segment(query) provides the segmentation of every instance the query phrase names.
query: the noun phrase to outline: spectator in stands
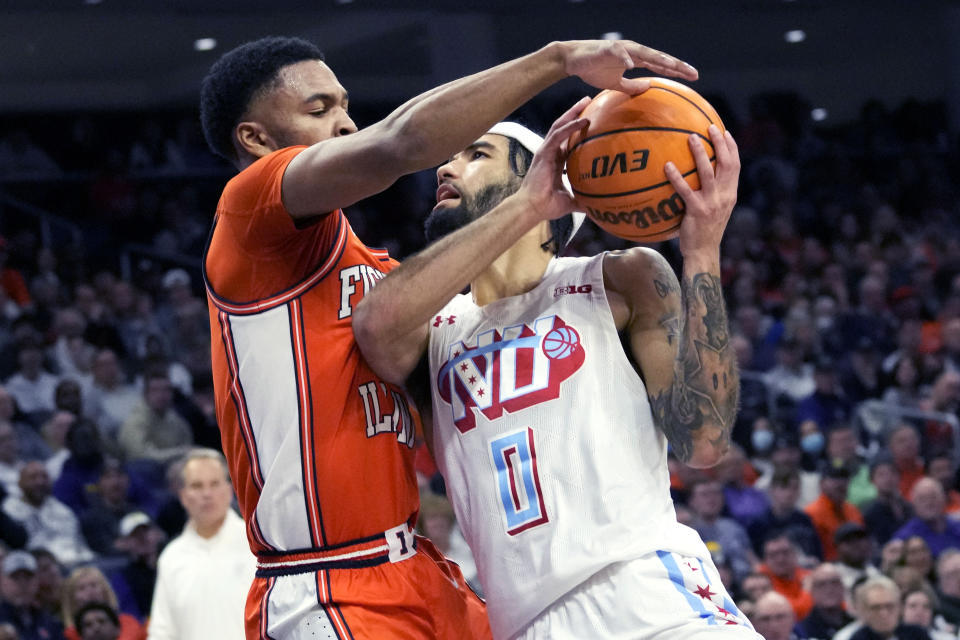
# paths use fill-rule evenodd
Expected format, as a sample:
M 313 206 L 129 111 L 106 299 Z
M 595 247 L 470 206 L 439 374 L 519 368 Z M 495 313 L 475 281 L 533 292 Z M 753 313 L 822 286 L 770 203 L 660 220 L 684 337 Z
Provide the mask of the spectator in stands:
M 813 606 L 809 615 L 800 622 L 799 627 L 805 638 L 829 640 L 842 628 L 854 621 L 845 608 L 845 586 L 839 570 L 832 563 L 822 563 L 812 570 L 808 578 L 808 589 L 812 596 Z
M 791 605 L 797 620 L 802 620 L 808 615 L 813 605 L 811 594 L 805 588 L 804 581 L 810 572 L 798 566 L 798 555 L 796 547 L 788 535 L 784 532 L 771 532 L 763 543 L 763 563 L 758 567 L 758 571 L 768 576 L 773 586 L 773 590 L 787 598 Z
M 76 421 L 76 414 L 67 411 L 57 410 L 40 426 L 40 431 L 49 450 L 49 455 L 44 462 L 53 483 L 59 478 L 64 464 L 71 454 L 66 445 L 66 437 L 70 429 Z
M 960 415 L 960 372 L 946 368 L 936 378 L 928 393 L 922 398 L 919 406 L 922 410 L 950 415 L 956 418 Z M 922 450 L 928 456 L 934 452 L 954 449 L 955 444 L 952 426 L 945 420 L 928 419 L 922 424 Z
M 916 428 L 905 422 L 897 425 L 888 432 L 887 446 L 900 477 L 900 494 L 906 498 L 912 495 L 913 485 L 925 475 L 923 461 L 920 455 L 920 438 Z
M 904 624 L 913 625 L 923 628 L 928 634 L 932 640 L 955 640 L 957 634 L 935 627 L 934 614 L 939 604 L 936 595 L 930 587 L 925 585 L 908 590 L 902 590 L 903 595 L 901 600 L 902 620 Z
M 898 327 L 896 335 L 896 348 L 884 357 L 881 364 L 882 371 L 887 375 L 893 375 L 899 363 L 904 359 L 910 359 L 917 365 L 918 381 L 920 380 L 919 374 L 922 370 L 920 363 L 920 350 L 922 339 L 922 322 L 918 319 L 904 319 Z
M 90 420 L 82 419 L 74 422 L 68 430 L 66 437 L 66 445 L 69 455 L 62 465 L 60 474 L 53 486 L 53 495 L 69 507 L 78 516 L 89 507 L 88 489 L 96 485 L 104 458 L 104 454 L 99 433 L 95 425 Z
M 11 623 L 3 622 L 0 625 L 0 640 L 20 640 L 19 634 L 14 626 Z
M 28 340 L 21 344 L 17 352 L 18 370 L 5 383 L 6 389 L 14 398 L 20 411 L 28 415 L 41 414 L 53 411 L 55 407 L 54 398 L 54 392 L 59 379 L 43 368 L 43 352 L 38 342 Z
M 150 460 L 160 463 L 166 463 L 184 454 L 192 443 L 192 436 L 189 424 L 172 409 L 173 391 L 166 371 L 151 370 L 145 377 L 142 400 L 120 428 L 119 443 L 127 460 Z
M 919 406 L 923 395 L 921 388 L 921 370 L 917 357 L 904 356 L 898 359 L 892 372 L 890 385 L 884 391 L 881 397 L 882 402 L 893 404 L 905 408 L 915 408 Z
M 932 478 L 924 477 L 914 485 L 911 500 L 915 515 L 895 533 L 894 537 L 906 540 L 914 536 L 922 538 L 927 544 L 934 558 L 949 547 L 960 548 L 960 522 L 947 518 L 945 512 L 946 500 L 942 485 Z
M 130 478 L 120 461 L 112 457 L 105 457 L 100 470 L 100 476 L 96 486 L 96 490 L 89 498 L 89 506 L 80 517 L 81 528 L 88 544 L 94 552 L 103 555 L 115 554 L 114 544 L 119 532 L 119 524 L 125 515 L 137 509 L 137 505 L 132 504 L 127 497 L 130 491 Z
M 159 559 L 157 581 L 150 615 L 149 636 L 151 640 L 204 640 L 214 637 L 243 637 L 243 615 L 248 591 L 255 569 L 255 559 L 249 550 L 244 522 L 230 507 L 232 492 L 225 460 L 219 452 L 201 449 L 189 452 L 182 464 L 180 498 L 190 518 L 183 533 L 165 548 Z
M 753 619 L 744 609 L 744 607 L 751 611 L 757 600 L 765 593 L 773 590 L 772 583 L 768 575 L 757 571 L 753 571 L 742 579 L 739 584 L 739 593 L 738 604 L 745 615 L 750 619 Z
M 56 387 L 54 393 L 54 398 L 55 410 L 60 410 L 70 412 L 77 416 L 81 416 L 85 414 L 83 397 L 86 389 L 89 385 L 89 374 L 83 378 L 82 382 L 72 378 L 62 378 Z
M 731 518 L 739 522 L 742 526 L 747 527 L 762 514 L 766 512 L 769 506 L 769 501 L 766 493 L 752 486 L 752 482 L 756 477 L 756 472 L 752 467 L 743 450 L 738 444 L 732 443 L 728 451 L 714 468 L 714 475 L 722 484 L 726 509 Z
M 746 304 L 738 307 L 734 313 L 732 324 L 736 334 L 745 338 L 751 347 L 751 359 L 740 364 L 747 370 L 763 372 L 767 371 L 773 367 L 775 363 L 776 344 L 780 337 L 780 329 L 772 331 L 770 318 L 766 316 L 756 304 Z
M 900 589 L 893 581 L 884 576 L 877 576 L 866 580 L 856 588 L 854 595 L 858 617 L 863 626 L 851 636 L 851 640 L 930 640 L 928 635 L 922 628 L 911 625 L 898 624 L 901 608 Z
M 843 393 L 838 381 L 837 363 L 825 356 L 821 356 L 816 361 L 813 368 L 814 389 L 811 393 L 799 399 L 795 413 L 796 424 L 800 424 L 809 420 L 815 423 L 821 432 L 826 432 L 836 424 L 845 422 L 849 419 L 851 412 L 851 404 Z
M 158 321 L 169 346 L 168 351 L 174 360 L 184 363 L 192 374 L 202 373 L 209 370 L 209 358 L 199 362 L 200 357 L 209 352 L 209 323 L 207 306 L 205 302 L 193 294 L 190 275 L 184 269 L 176 268 L 167 272 L 162 279 L 162 284 L 166 297 L 157 310 Z
M 126 561 L 121 568 L 111 574 L 110 580 L 119 601 L 119 610 L 132 615 L 139 620 L 145 620 L 150 611 L 157 574 L 157 563 L 161 545 L 167 538 L 145 512 L 132 512 L 123 517 L 119 526 L 119 534 L 115 544 L 116 549 L 123 553 Z
M 796 636 L 793 632 L 796 619 L 794 611 L 788 599 L 774 591 L 765 594 L 756 602 L 751 619 L 755 626 L 755 630 L 766 640 L 795 640 Z
M 960 627 L 960 550 L 952 548 L 944 551 L 937 560 L 936 567 L 936 573 L 937 577 L 936 588 L 939 601 L 937 612 L 955 634 Z
M 849 353 L 846 362 L 841 363 L 838 372 L 839 383 L 843 396 L 854 406 L 865 400 L 879 398 L 883 390 L 883 377 L 881 373 L 879 354 L 872 341 L 866 337 L 862 337 L 856 344 L 856 348 Z
M 891 537 L 882 547 L 880 557 L 880 568 L 882 573 L 892 577 L 891 574 L 893 567 L 903 565 L 904 561 L 904 551 L 905 541 Z
M 810 517 L 819 536 L 825 560 L 832 561 L 837 558 L 834 541 L 835 532 L 843 523 L 851 522 L 863 525 L 863 519 L 858 509 L 846 500 L 846 498 L 851 471 L 848 465 L 840 459 L 824 462 L 821 471 L 821 495 L 804 509 Z
M 915 535 L 905 540 L 903 550 L 903 562 L 904 566 L 914 569 L 923 579 L 928 581 L 933 579 L 934 559 L 929 546 L 923 538 Z
M 47 471 L 42 462 L 32 461 L 22 467 L 20 482 L 21 496 L 8 496 L 2 508 L 28 531 L 28 547 L 43 547 L 53 553 L 59 562 L 67 566 L 92 559 L 93 555 L 82 536 L 77 518 L 69 508 L 51 495 L 51 485 Z
M 960 317 L 954 317 L 944 321 L 941 328 L 942 349 L 940 354 L 946 369 L 960 373 Z
M 0 591 L 4 599 L 0 603 L 0 622 L 7 622 L 13 625 L 22 640 L 35 640 L 61 638 L 63 633 L 61 624 L 52 616 L 34 605 L 38 585 L 36 573 L 37 565 L 33 556 L 23 551 L 13 551 L 6 554 L 1 564 Z
M 112 349 L 103 348 L 96 353 L 92 366 L 92 380 L 87 407 L 87 414 L 99 427 L 102 435 L 105 439 L 116 441 L 119 435 L 120 427 L 133 412 L 139 403 L 142 396 L 134 386 L 125 382 L 117 355 Z
M 37 431 L 37 425 L 29 424 L 23 420 L 23 414 L 17 415 L 17 410 L 13 396 L 4 387 L 0 385 L 0 424 L 8 424 L 12 426 L 16 435 L 15 444 L 15 457 L 20 460 L 45 459 L 50 455 L 49 449 L 41 436 Z M 16 473 L 6 476 L 0 475 L 0 483 L 6 484 L 7 479 L 12 479 L 15 486 L 18 480 L 18 468 Z M 9 450 L 5 455 L 9 459 L 11 455 Z M 9 441 L 6 446 L 12 446 Z M 5 470 L 9 473 L 9 469 Z
M 56 337 L 54 344 L 49 347 L 49 355 L 59 375 L 81 381 L 85 380 L 89 375 L 95 348 L 85 340 L 86 322 L 79 310 L 73 307 L 65 307 L 57 310 L 54 322 L 54 330 Z
M 868 530 L 878 544 L 885 545 L 899 528 L 904 525 L 912 515 L 912 506 L 900 495 L 899 482 L 899 474 L 893 460 L 888 454 L 885 453 L 876 457 L 870 466 L 870 479 L 877 492 L 876 498 L 865 505 L 862 512 L 865 524 Z
M 815 389 L 815 385 L 812 365 L 804 362 L 802 345 L 790 336 L 783 339 L 777 348 L 776 355 L 777 364 L 767 372 L 764 379 L 768 387 L 775 397 L 784 399 L 791 410 L 804 398 L 813 393 Z
M 826 433 L 826 459 L 832 461 L 840 461 L 850 470 L 851 474 L 846 497 L 847 501 L 858 507 L 876 497 L 876 489 L 870 480 L 869 464 L 858 454 L 858 438 L 856 428 L 849 422 L 837 422 Z
M 63 568 L 51 552 L 43 548 L 32 548 L 29 552 L 34 558 L 37 564 L 37 590 L 34 604 L 40 609 L 59 619 L 61 612 L 62 591 L 64 579 Z
M 795 436 L 785 433 L 778 433 L 769 457 L 769 465 L 753 485 L 757 488 L 769 492 L 773 474 L 775 469 L 793 469 L 797 471 L 800 480 L 798 506 L 803 507 L 815 500 L 819 495 L 820 474 L 813 462 L 801 449 Z
M 926 475 L 940 482 L 945 492 L 946 502 L 945 510 L 947 514 L 953 515 L 960 512 L 960 493 L 956 488 L 956 479 L 957 471 L 954 461 L 953 449 L 942 449 L 932 452 L 926 459 Z
M 873 551 L 873 540 L 864 526 L 853 522 L 848 522 L 840 526 L 836 531 L 834 538 L 837 555 L 837 561 L 834 566 L 841 574 L 846 592 L 852 593 L 853 586 L 866 578 L 882 574 L 871 562 Z
M 742 525 L 733 519 L 721 516 L 724 506 L 724 498 L 722 488 L 718 481 L 711 479 L 703 479 L 696 482 L 690 489 L 689 505 L 695 516 L 691 526 L 698 532 L 705 543 L 714 542 L 719 546 L 738 580 L 749 573 L 755 560 L 748 536 Z
M 145 630 L 142 624 L 134 617 L 124 613 L 118 613 L 118 604 L 117 597 L 103 573 L 95 566 L 84 566 L 73 570 L 65 582 L 61 604 L 63 620 L 65 628 L 64 637 L 68 640 L 81 640 L 83 628 L 81 612 L 83 608 L 94 603 L 109 607 L 114 613 L 119 631 L 119 640 L 142 640 L 145 636 Z
M 757 553 L 761 552 L 764 539 L 772 531 L 785 530 L 805 557 L 822 558 L 822 551 L 819 539 L 810 517 L 796 507 L 799 494 L 800 479 L 798 470 L 787 467 L 775 468 L 768 491 L 770 502 L 768 509 L 756 520 L 747 527 L 754 549 Z
M 82 607 L 77 613 L 77 628 L 79 632 L 78 639 L 83 640 L 130 640 L 140 640 L 146 637 L 142 632 L 135 635 L 124 636 L 121 627 L 121 620 L 114 609 L 101 603 L 90 603 Z
M 884 353 L 894 349 L 890 337 L 895 335 L 896 323 L 887 306 L 885 282 L 874 274 L 867 274 L 862 277 L 858 285 L 858 305 L 854 310 L 840 315 L 838 328 L 844 344 L 855 345 L 865 336 Z
M 14 495 L 19 493 L 19 477 L 23 462 L 19 454 L 18 437 L 12 423 L 5 420 L 0 420 L 0 483 L 7 495 Z

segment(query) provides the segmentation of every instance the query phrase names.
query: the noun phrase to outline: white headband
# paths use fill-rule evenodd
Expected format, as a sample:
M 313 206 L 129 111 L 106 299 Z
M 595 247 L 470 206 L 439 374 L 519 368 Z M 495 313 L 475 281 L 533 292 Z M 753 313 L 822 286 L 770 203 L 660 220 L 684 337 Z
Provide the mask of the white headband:
M 487 134 L 495 134 L 514 139 L 533 154 L 537 152 L 544 142 L 543 138 L 524 126 L 514 122 L 505 121 L 496 124 L 489 130 Z M 583 212 L 573 211 L 572 216 L 572 229 L 566 244 L 569 243 L 582 225 L 586 216 Z M 560 179 L 564 186 L 572 196 L 572 190 L 565 169 Z

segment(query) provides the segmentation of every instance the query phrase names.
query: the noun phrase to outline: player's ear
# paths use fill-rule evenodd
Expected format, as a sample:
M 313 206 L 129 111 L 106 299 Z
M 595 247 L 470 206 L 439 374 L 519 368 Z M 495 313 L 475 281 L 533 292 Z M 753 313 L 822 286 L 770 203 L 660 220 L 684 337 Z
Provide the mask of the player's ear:
M 279 148 L 273 138 L 269 134 L 261 123 L 253 121 L 246 121 L 238 124 L 234 130 L 234 140 L 240 152 L 252 155 L 257 158 L 265 156 Z

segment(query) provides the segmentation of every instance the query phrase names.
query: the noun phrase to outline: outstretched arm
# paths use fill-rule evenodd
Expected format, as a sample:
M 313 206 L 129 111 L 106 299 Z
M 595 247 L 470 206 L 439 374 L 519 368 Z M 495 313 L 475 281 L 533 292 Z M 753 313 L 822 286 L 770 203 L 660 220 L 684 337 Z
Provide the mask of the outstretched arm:
M 680 460 L 693 467 L 708 467 L 717 463 L 727 449 L 739 399 L 739 376 L 733 351 L 729 343 L 728 320 L 720 282 L 719 245 L 735 202 L 740 165 L 736 145 L 731 135 L 713 127 L 710 133 L 718 161 L 715 172 L 699 139 L 690 139 L 702 187 L 694 192 L 671 163 L 666 167 L 667 175 L 687 206 L 680 233 L 680 248 L 683 259 L 683 273 L 679 282 L 666 260 L 652 251 L 638 249 L 612 256 L 605 265 L 614 313 L 629 330 L 632 351 L 643 373 L 654 418 Z
M 497 207 L 461 229 L 439 240 L 392 271 L 364 296 L 355 309 L 352 324 L 356 340 L 367 362 L 378 375 L 389 382 L 403 384 L 421 359 L 426 349 L 428 321 L 448 302 L 498 257 L 541 221 L 559 217 L 573 210 L 575 201 L 562 185 L 561 174 L 566 155 L 564 143 L 571 134 L 587 125 L 587 121 L 577 117 L 590 99 L 585 98 L 572 107 L 553 124 L 517 192 L 504 199 Z
M 671 56 L 631 41 L 601 41 L 556 42 L 528 55 L 438 87 L 410 100 L 381 121 L 351 135 L 332 138 L 313 145 L 290 162 L 283 179 L 283 203 L 293 218 L 316 216 L 347 206 L 387 188 L 400 176 L 437 165 L 475 140 L 492 126 L 544 89 L 565 77 L 573 75 L 598 88 L 615 88 L 635 95 L 649 87 L 649 80 L 623 78 L 625 70 L 644 67 L 658 74 L 695 80 L 698 72 L 692 67 Z

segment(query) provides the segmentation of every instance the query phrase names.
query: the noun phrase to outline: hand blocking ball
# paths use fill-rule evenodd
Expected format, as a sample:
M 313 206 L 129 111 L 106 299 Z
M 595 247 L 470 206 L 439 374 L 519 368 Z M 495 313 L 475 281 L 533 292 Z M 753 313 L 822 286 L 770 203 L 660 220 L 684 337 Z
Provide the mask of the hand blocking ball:
M 636 242 L 657 242 L 677 236 L 686 205 L 667 178 L 663 168 L 671 160 L 694 190 L 700 187 L 695 161 L 688 145 L 689 134 L 699 135 L 713 166 L 717 161 L 707 128 L 714 123 L 723 131 L 723 124 L 714 108 L 696 92 L 682 84 L 662 78 L 652 78 L 651 88 L 636 97 L 610 89 L 600 92 L 580 115 L 590 120 L 587 128 L 570 137 L 567 172 L 577 203 L 596 224 L 613 235 Z

